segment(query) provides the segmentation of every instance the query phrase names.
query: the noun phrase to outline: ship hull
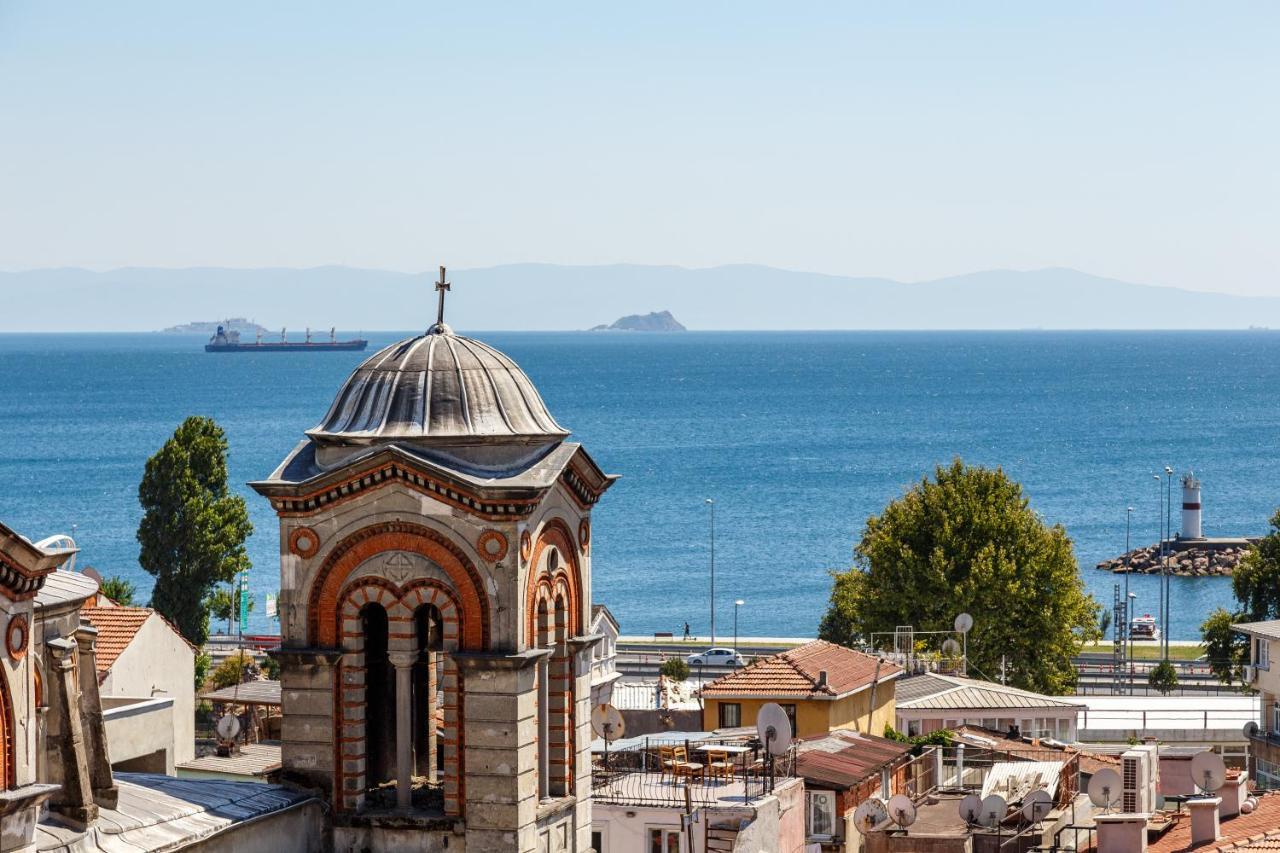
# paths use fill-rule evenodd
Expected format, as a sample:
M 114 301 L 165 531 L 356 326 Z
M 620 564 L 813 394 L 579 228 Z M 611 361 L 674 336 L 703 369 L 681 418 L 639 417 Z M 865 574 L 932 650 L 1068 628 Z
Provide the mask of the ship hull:
M 205 345 L 205 352 L 250 352 L 347 351 L 364 351 L 369 341 L 362 339 L 349 341 L 304 343 L 306 342 L 269 342 L 242 344 L 222 344 L 210 343 Z

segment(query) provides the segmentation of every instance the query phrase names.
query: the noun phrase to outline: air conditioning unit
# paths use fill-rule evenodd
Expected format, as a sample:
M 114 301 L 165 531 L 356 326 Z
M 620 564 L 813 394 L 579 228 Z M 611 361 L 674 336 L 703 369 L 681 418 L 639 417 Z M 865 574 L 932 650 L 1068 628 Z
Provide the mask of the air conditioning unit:
M 1158 777 L 1158 756 L 1157 745 L 1147 744 L 1129 749 L 1121 756 L 1122 796 L 1121 808 L 1124 813 L 1153 813 L 1156 808 Z
M 1242 676 L 1243 684 L 1248 685 L 1253 684 L 1257 676 L 1257 671 L 1255 667 L 1251 665 L 1245 665 L 1243 668 Z

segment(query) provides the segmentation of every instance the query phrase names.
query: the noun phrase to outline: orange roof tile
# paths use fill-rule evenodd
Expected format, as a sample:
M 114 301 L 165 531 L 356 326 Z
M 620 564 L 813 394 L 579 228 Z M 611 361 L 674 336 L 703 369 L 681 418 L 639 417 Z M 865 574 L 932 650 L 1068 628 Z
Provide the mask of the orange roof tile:
M 1280 793 L 1254 793 L 1258 798 L 1258 807 L 1249 815 L 1242 814 L 1220 822 L 1220 838 L 1212 843 L 1192 846 L 1190 838 L 1190 820 L 1186 818 L 1180 820 L 1169 831 L 1148 845 L 1148 853 L 1182 853 L 1193 850 L 1208 853 L 1212 851 L 1259 851 L 1280 849 Z
M 841 696 L 870 685 L 875 677 L 882 681 L 901 674 L 902 668 L 873 656 L 822 640 L 815 640 L 784 652 L 758 660 L 746 667 L 708 683 L 701 691 L 706 698 L 745 696 L 814 699 Z M 826 672 L 827 684 L 819 687 L 819 674 Z
M 146 621 L 154 612 L 151 608 L 111 606 L 109 607 L 86 607 L 81 610 L 82 615 L 98 632 L 96 644 L 96 668 L 99 674 L 105 674 L 133 639 Z

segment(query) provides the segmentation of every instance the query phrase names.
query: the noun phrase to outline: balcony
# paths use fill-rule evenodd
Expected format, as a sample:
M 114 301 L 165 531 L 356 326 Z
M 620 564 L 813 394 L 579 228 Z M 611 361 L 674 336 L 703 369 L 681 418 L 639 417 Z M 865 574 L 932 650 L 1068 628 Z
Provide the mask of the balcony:
M 594 756 L 599 762 L 592 767 L 593 797 L 600 804 L 679 808 L 717 807 L 750 805 L 766 795 L 779 783 L 794 776 L 795 759 L 794 750 L 773 760 L 772 774 L 759 746 L 749 741 L 722 739 L 687 742 L 654 737 L 639 739 L 622 749 L 608 752 L 606 767 L 603 755 Z M 678 777 L 662 767 L 661 747 L 683 746 L 687 749 L 690 761 L 703 765 L 702 770 Z M 722 746 L 741 751 L 729 756 L 733 766 L 732 772 L 715 778 L 708 772 L 708 752 L 700 747 Z

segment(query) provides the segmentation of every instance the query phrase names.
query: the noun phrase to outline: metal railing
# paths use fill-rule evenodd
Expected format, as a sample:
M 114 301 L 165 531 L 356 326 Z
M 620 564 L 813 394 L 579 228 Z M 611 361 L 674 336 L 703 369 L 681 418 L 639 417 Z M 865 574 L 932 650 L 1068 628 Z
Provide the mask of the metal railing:
M 593 799 L 608 804 L 678 808 L 749 804 L 771 792 L 778 782 L 795 776 L 795 748 L 770 762 L 758 745 L 739 740 L 723 739 L 688 741 L 654 737 L 635 748 L 601 754 L 592 769 Z M 753 746 L 751 751 L 728 757 L 734 766 L 731 778 L 713 776 L 709 771 L 707 753 L 695 748 L 704 745 Z M 685 747 L 689 762 L 702 765 L 700 770 L 678 775 L 671 768 L 662 766 L 661 747 Z

